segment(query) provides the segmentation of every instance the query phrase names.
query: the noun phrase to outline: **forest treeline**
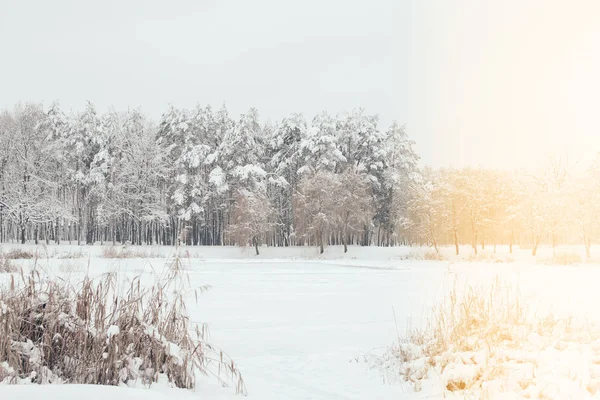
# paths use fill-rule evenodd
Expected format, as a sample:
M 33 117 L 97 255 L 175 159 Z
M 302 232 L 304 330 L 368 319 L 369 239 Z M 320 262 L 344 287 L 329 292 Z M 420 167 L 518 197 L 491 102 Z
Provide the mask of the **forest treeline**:
M 565 164 L 553 162 L 539 175 L 479 169 L 439 169 L 419 168 L 419 158 L 404 128 L 397 123 L 381 128 L 377 115 L 371 115 L 360 109 L 337 115 L 322 112 L 309 120 L 299 113 L 272 123 L 261 123 L 256 108 L 234 119 L 225 108 L 168 109 L 157 123 L 149 119 L 138 109 L 98 113 L 91 102 L 79 113 L 65 113 L 57 103 L 46 109 L 40 104 L 26 103 L 0 113 L 0 241 L 92 244 L 96 242 L 143 244 L 231 245 L 274 246 L 309 245 L 323 247 L 330 244 L 390 245 L 405 244 L 431 245 L 437 250 L 442 245 L 471 244 L 475 252 L 479 246 L 502 244 L 532 245 L 534 254 L 539 244 L 584 243 L 589 252 L 598 224 L 599 169 L 595 166 L 574 178 Z

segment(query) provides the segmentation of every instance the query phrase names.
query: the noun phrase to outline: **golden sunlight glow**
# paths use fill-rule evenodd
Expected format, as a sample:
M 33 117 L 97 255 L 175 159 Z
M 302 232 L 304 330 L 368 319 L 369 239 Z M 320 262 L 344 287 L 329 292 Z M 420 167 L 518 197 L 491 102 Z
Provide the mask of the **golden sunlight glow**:
M 569 159 L 589 159 L 600 150 L 600 128 L 596 98 L 600 92 L 600 52 L 597 47 L 600 42 L 600 3 L 595 1 L 510 1 L 454 2 L 438 13 L 425 13 L 420 26 L 427 40 L 423 54 L 427 67 L 425 82 L 426 103 L 434 141 L 418 147 L 420 151 L 430 152 L 434 165 L 481 165 L 487 167 L 529 167 L 537 164 L 551 153 L 569 154 Z

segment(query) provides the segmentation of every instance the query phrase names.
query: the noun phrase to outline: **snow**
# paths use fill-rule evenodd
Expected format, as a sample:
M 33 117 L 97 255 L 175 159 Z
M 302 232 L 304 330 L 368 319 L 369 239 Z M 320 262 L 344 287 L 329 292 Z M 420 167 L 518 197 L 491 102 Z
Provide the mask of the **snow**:
M 226 178 L 224 171 L 219 167 L 217 166 L 210 172 L 209 181 L 212 184 L 217 188 L 217 193 L 222 193 L 226 191 L 228 187 L 227 186 L 225 178 Z
M 108 329 L 106 333 L 109 339 L 116 335 L 120 334 L 120 329 L 119 327 L 115 325 L 111 325 Z
M 105 400 L 110 398 L 112 400 L 165 400 L 173 397 L 172 393 L 153 390 L 143 390 L 120 387 L 81 385 L 5 385 L 0 388 L 1 399 L 10 400 L 79 400 L 83 399 L 90 400 Z M 179 390 L 177 394 L 178 398 L 195 398 L 191 395 Z
M 555 316 L 600 322 L 600 315 L 596 316 L 596 295 L 600 269 L 593 265 L 559 267 L 536 264 L 518 252 L 513 263 L 470 262 L 458 259 L 451 262 L 405 259 L 417 250 L 404 248 L 364 248 L 351 246 L 346 254 L 338 247 L 328 247 L 322 257 L 315 248 L 263 248 L 259 257 L 252 256 L 254 250 L 226 247 L 190 247 L 179 250 L 190 256 L 185 263 L 192 287 L 211 285 L 212 289 L 201 295 L 196 305 L 190 292 L 188 307 L 193 323 L 208 323 L 212 342 L 227 352 L 241 370 L 251 399 L 402 399 L 441 398 L 448 383 L 474 379 L 490 356 L 479 351 L 445 355 L 450 366 L 439 376 L 428 374 L 419 346 L 408 343 L 402 349 L 414 358 L 414 375 L 419 381 L 417 393 L 412 386 L 392 379 L 373 363 L 410 328 L 424 326 L 433 306 L 441 301 L 455 284 L 491 285 L 497 278 L 521 292 L 524 299 L 541 315 L 551 311 Z M 592 393 L 600 393 L 600 339 L 585 339 L 585 330 L 575 328 L 572 337 L 543 336 L 534 330 L 526 334 L 522 348 L 501 350 L 511 373 L 506 380 L 491 379 L 481 388 L 499 399 L 499 391 L 509 390 L 506 398 L 537 397 L 558 398 L 592 398 Z M 56 385 L 44 387 L 34 385 L 0 386 L 0 399 L 91 400 L 110 397 L 114 400 L 136 399 L 191 398 L 224 399 L 237 398 L 232 388 L 223 388 L 207 376 L 194 394 L 160 384 L 149 388 L 121 388 Z M 37 249 L 51 256 L 37 261 L 47 272 L 76 280 L 88 267 L 91 275 L 116 270 L 123 281 L 141 273 L 146 283 L 153 280 L 153 269 L 158 271 L 174 248 L 156 247 L 138 248 L 153 257 L 146 259 L 101 259 L 101 246 L 61 246 Z M 52 257 L 78 251 L 85 252 L 85 258 L 66 260 Z M 18 265 L 32 267 L 34 260 L 18 260 Z M 118 329 L 109 329 L 107 336 L 118 334 Z M 465 398 L 446 391 L 446 397 Z M 73 268 L 63 269 L 66 261 Z

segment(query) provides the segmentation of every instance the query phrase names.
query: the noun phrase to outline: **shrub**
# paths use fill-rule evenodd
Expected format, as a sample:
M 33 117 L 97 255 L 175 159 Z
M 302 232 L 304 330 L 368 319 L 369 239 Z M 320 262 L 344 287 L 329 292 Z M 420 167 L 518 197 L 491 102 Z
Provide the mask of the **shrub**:
M 21 273 L 20 279 L 13 276 L 9 285 L 0 290 L 0 377 L 9 382 L 29 381 L 37 383 L 68 383 L 114 385 L 126 384 L 138 380 L 150 385 L 162 376 L 179 388 L 194 388 L 197 372 L 213 375 L 223 383 L 233 382 L 238 392 L 245 393 L 245 387 L 240 373 L 230 359 L 206 341 L 207 331 L 205 326 L 196 327 L 193 335 L 182 293 L 184 280 L 178 271 L 171 269 L 151 287 L 144 288 L 138 275 L 123 293 L 119 295 L 117 274 L 109 273 L 94 279 L 87 277 L 75 287 L 62 280 L 43 276 L 36 268 L 29 275 Z

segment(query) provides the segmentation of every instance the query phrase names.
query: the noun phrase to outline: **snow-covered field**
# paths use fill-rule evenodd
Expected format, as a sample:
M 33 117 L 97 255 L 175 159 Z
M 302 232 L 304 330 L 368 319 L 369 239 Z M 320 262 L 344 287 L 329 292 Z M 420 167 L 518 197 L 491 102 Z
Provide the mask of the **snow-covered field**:
M 250 248 L 181 248 L 192 286 L 212 285 L 211 289 L 202 295 L 197 304 L 190 300 L 189 305 L 193 322 L 208 322 L 212 342 L 222 348 L 235 360 L 243 375 L 250 399 L 398 399 L 441 398 L 445 388 L 434 379 L 418 393 L 398 381 L 389 381 L 373 363 L 409 328 L 424 326 L 433 306 L 440 303 L 456 284 L 489 285 L 498 278 L 504 284 L 520 291 L 522 298 L 541 315 L 551 312 L 558 316 L 582 317 L 591 322 L 600 320 L 597 308 L 597 284 L 600 280 L 600 267 L 592 265 L 551 266 L 533 263 L 525 258 L 509 263 L 474 262 L 455 260 L 451 262 L 404 259 L 415 250 L 403 248 L 351 248 L 346 256 L 337 248 L 329 248 L 324 256 L 318 256 L 314 248 L 264 249 L 260 257 L 254 257 Z M 50 273 L 76 280 L 88 270 L 92 274 L 117 270 L 123 279 L 141 274 L 152 280 L 153 270 L 161 269 L 174 248 L 141 248 L 149 258 L 104 259 L 100 247 L 60 246 L 38 247 L 45 256 L 36 262 Z M 223 388 L 208 378 L 199 385 L 197 394 L 158 386 L 151 390 L 123 388 L 91 388 L 72 386 L 46 388 L 30 385 L 0 387 L 0 399 L 27 399 L 66 400 L 84 398 L 91 400 L 109 397 L 116 399 L 157 399 L 169 397 L 217 399 L 237 398 L 232 388 Z M 563 382 L 561 376 L 552 376 L 554 398 L 580 398 L 571 386 L 594 382 L 595 375 L 589 372 L 595 361 L 594 346 L 578 348 L 572 344 L 568 358 L 561 351 L 545 352 L 538 370 L 564 374 L 570 386 Z M 32 267 L 34 260 L 18 260 L 18 264 L 26 268 Z M 555 362 L 575 364 L 558 370 L 552 366 Z M 85 253 L 83 258 L 68 259 L 64 257 L 77 252 Z

